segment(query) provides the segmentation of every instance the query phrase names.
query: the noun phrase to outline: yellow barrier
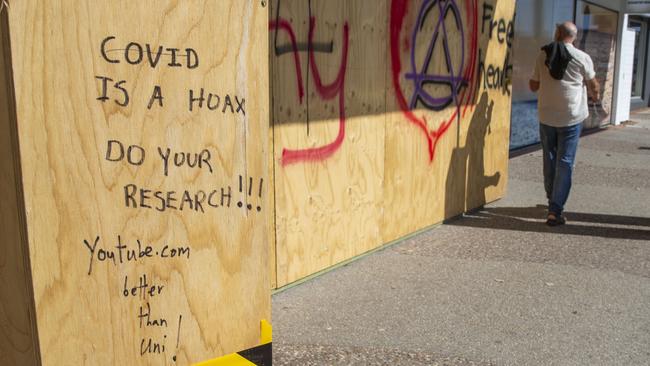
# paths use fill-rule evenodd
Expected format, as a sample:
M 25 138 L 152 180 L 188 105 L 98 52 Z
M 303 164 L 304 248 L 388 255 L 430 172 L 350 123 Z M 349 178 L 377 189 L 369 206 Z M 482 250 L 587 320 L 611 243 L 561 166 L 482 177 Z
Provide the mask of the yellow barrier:
M 262 320 L 260 326 L 261 335 L 260 338 L 260 345 L 256 347 L 210 360 L 195 364 L 195 366 L 272 366 L 272 326 L 266 320 Z

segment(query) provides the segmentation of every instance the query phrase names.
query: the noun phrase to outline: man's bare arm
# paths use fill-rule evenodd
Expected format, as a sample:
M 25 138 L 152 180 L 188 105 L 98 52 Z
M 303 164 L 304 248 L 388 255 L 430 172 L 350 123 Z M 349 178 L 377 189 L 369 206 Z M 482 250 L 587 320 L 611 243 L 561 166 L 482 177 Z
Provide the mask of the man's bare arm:
M 533 80 L 529 80 L 529 87 L 532 92 L 536 92 L 539 90 L 540 82 L 538 81 Z
M 588 91 L 588 95 L 595 101 L 599 101 L 600 99 L 600 87 L 599 83 L 596 78 L 592 78 L 591 80 L 587 80 L 586 83 Z

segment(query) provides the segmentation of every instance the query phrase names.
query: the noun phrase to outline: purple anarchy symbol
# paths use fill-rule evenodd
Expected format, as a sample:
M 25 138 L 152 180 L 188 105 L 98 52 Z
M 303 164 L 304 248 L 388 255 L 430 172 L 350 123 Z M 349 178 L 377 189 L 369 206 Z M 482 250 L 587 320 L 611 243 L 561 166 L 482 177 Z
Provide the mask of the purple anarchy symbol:
M 461 76 L 464 66 L 465 47 L 464 32 L 459 9 L 454 0 L 425 0 L 419 11 L 417 24 L 412 34 L 411 59 L 412 72 L 405 75 L 406 79 L 413 80 L 415 86 L 413 95 L 410 102 L 410 108 L 414 110 L 418 102 L 423 103 L 429 109 L 438 111 L 444 109 L 453 102 L 459 107 L 458 96 L 461 88 L 467 85 L 467 81 Z M 421 32 L 431 11 L 437 5 L 440 14 L 434 31 L 432 35 L 426 57 L 419 72 L 417 68 L 415 51 L 418 36 Z M 449 48 L 448 33 L 445 21 L 450 11 L 453 15 L 457 29 L 460 33 L 461 60 L 458 68 L 454 68 Z M 443 46 L 448 75 L 427 74 L 434 50 L 441 31 Z M 435 97 L 428 93 L 423 87 L 428 84 L 440 84 L 449 86 L 451 94 L 441 97 Z

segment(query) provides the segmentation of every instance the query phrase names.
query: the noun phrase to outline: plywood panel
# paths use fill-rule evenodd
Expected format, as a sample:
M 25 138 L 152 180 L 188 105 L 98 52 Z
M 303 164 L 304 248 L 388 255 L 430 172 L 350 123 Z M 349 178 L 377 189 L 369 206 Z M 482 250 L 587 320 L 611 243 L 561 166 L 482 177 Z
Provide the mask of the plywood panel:
M 20 185 L 15 118 L 11 76 L 8 27 L 6 13 L 1 13 L 0 19 L 0 157 L 0 214 L 0 227 L 2 232 L 0 247 L 0 365 L 35 365 L 38 358 L 33 300 L 28 255 L 25 251 L 27 241 L 24 223 L 24 212 Z
M 385 29 L 374 22 L 386 16 L 384 7 L 366 6 L 350 6 L 351 2 L 340 0 L 286 1 L 273 1 L 281 17 L 289 22 L 296 39 L 297 53 L 273 56 L 272 61 L 278 72 L 273 76 L 277 239 L 278 285 L 283 285 L 368 250 L 380 240 L 378 224 L 381 213 L 381 190 L 383 171 L 383 121 L 384 109 Z M 300 59 L 305 95 L 302 105 L 290 90 L 296 81 L 294 55 Z M 305 25 L 313 18 L 312 55 L 308 53 L 309 31 Z M 299 114 L 289 115 L 289 111 L 301 110 Z
M 390 72 L 395 82 L 388 87 L 390 96 L 387 103 L 395 105 L 390 109 L 400 111 L 392 114 L 387 126 L 386 151 L 386 200 L 383 233 L 385 243 L 501 197 L 506 187 L 510 112 L 510 93 L 509 78 L 511 57 L 507 39 L 514 15 L 514 1 L 451 1 L 440 7 L 436 1 L 408 2 L 392 1 L 393 9 L 391 23 L 400 29 L 391 40 L 393 50 L 398 51 L 401 68 L 396 73 L 394 68 Z M 434 81 L 416 89 L 413 68 L 414 63 L 416 74 Z M 432 61 L 425 67 L 429 50 L 432 50 Z M 406 101 L 407 108 L 400 104 L 400 99 Z M 449 39 L 446 49 L 444 39 Z M 452 67 L 448 68 L 447 56 Z
M 305 108 L 284 97 L 287 73 L 293 66 L 288 57 L 283 64 L 271 59 L 278 68 L 273 77 L 276 195 L 277 276 L 279 286 L 296 280 L 470 209 L 499 198 L 505 192 L 508 150 L 510 101 L 509 78 L 510 69 L 509 42 L 515 3 L 511 0 L 406 1 L 402 0 L 328 2 L 282 0 L 281 7 L 303 11 L 306 3 L 317 24 L 313 32 L 314 52 L 331 39 L 336 43 L 343 22 L 349 23 L 350 50 L 345 77 L 345 99 L 346 135 L 334 153 L 287 163 L 281 154 L 286 146 L 322 147 L 322 141 L 334 141 L 338 130 L 335 100 L 320 100 L 313 90 L 308 92 L 308 118 L 302 114 L 292 117 L 276 112 Z M 334 80 L 340 64 L 338 50 L 335 46 L 333 53 L 315 52 L 314 59 L 327 80 Z M 293 18 L 294 24 L 304 32 L 304 22 Z M 305 84 L 314 89 L 314 80 L 307 80 Z M 308 120 L 310 135 L 304 130 Z M 297 40 L 306 37 L 296 32 Z M 279 107 L 276 98 L 283 100 Z
M 305 132 L 308 126 L 307 97 L 310 73 L 307 55 L 307 36 L 309 29 L 309 5 L 307 1 L 290 3 L 286 0 L 275 0 L 270 2 L 271 7 L 269 11 L 269 34 L 270 54 L 269 63 L 271 71 L 271 91 L 272 99 L 271 112 L 273 151 L 270 157 L 273 174 L 273 188 L 283 179 L 276 169 L 276 162 L 279 163 L 283 150 L 287 148 L 283 142 L 290 137 L 293 150 L 300 146 L 312 146 L 318 142 Z M 278 267 L 277 240 L 284 241 L 283 237 L 275 228 L 283 223 L 277 213 L 279 202 L 284 196 L 281 191 L 273 189 L 274 202 L 272 251 L 274 255 L 272 272 L 273 278 L 271 284 L 272 288 L 279 287 L 277 275 Z
M 46 365 L 75 364 L 111 365 L 186 364 L 255 346 L 258 341 L 260 320 L 270 316 L 267 233 L 268 197 L 268 69 L 267 60 L 268 10 L 263 1 L 144 1 L 96 2 L 77 0 L 47 2 L 33 1 L 12 2 L 9 14 L 19 136 L 34 297 L 42 362 Z M 203 93 L 204 101 L 193 100 Z

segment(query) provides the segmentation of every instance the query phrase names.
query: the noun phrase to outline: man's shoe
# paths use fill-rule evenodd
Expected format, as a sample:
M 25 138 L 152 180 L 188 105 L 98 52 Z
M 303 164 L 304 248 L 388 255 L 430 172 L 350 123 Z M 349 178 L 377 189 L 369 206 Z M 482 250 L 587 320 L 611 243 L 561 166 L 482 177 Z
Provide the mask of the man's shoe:
M 557 215 L 553 213 L 549 213 L 547 217 L 546 225 L 553 227 L 556 226 L 563 225 L 566 223 L 566 219 L 561 215 Z

